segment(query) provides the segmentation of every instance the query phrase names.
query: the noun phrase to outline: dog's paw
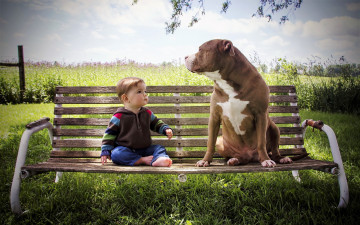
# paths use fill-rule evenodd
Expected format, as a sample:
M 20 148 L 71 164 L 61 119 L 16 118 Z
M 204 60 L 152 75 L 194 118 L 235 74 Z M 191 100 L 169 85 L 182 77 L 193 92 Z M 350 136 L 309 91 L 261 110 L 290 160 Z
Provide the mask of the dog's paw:
M 262 162 L 261 161 L 261 165 L 264 167 L 275 167 L 276 165 L 276 163 L 274 161 L 270 160 L 266 160 Z
M 194 165 L 197 167 L 206 167 L 210 166 L 210 162 L 208 161 L 200 160 Z
M 236 158 L 231 158 L 227 161 L 227 165 L 230 166 L 235 166 L 240 164 L 239 160 Z
M 289 164 L 293 162 L 289 157 L 283 157 L 285 158 L 280 159 L 280 163 L 283 164 Z

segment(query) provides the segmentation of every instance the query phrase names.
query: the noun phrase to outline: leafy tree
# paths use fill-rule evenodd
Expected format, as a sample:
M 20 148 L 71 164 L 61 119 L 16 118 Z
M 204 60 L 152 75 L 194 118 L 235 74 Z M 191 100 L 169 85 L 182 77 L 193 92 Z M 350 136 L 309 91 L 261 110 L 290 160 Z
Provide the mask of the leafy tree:
M 285 10 L 287 13 L 281 17 L 279 22 L 280 24 L 284 23 L 289 20 L 288 16 L 298 8 L 300 8 L 304 0 L 259 0 L 259 6 L 256 12 L 251 16 L 255 16 L 268 18 L 268 22 L 272 20 L 275 13 Z M 169 22 L 165 22 L 166 26 L 166 33 L 169 34 L 169 33 L 173 34 L 176 29 L 181 26 L 181 21 L 180 17 L 184 14 L 182 13 L 190 10 L 193 6 L 194 2 L 198 2 L 198 11 L 193 15 L 191 20 L 188 26 L 191 27 L 200 20 L 200 15 L 205 15 L 204 0 L 200 0 L 196 1 L 192 0 L 170 0 L 173 10 L 173 12 Z M 231 4 L 231 0 L 222 0 L 220 13 L 226 13 L 229 8 Z M 133 4 L 138 3 L 138 0 L 133 0 Z

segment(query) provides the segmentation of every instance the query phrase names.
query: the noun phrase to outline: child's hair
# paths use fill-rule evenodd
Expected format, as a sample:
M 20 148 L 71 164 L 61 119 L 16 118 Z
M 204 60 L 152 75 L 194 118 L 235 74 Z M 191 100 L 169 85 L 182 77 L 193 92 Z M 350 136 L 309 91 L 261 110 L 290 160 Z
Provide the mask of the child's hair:
M 121 97 L 122 95 L 127 93 L 131 88 L 135 87 L 140 83 L 146 83 L 141 78 L 133 77 L 127 77 L 122 79 L 117 83 L 116 90 L 118 96 L 120 100 L 120 102 L 122 102 Z

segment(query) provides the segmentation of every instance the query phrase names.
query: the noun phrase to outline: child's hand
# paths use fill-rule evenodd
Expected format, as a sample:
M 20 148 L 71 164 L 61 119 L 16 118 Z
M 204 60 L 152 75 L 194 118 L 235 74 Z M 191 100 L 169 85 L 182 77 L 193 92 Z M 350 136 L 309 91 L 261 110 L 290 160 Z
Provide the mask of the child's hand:
M 110 161 L 111 157 L 109 156 L 103 155 L 105 156 L 101 156 L 101 161 L 103 166 L 105 162 L 106 163 L 107 163 L 107 159 L 109 159 Z
M 170 140 L 173 136 L 173 134 L 172 129 L 166 129 L 165 133 L 166 131 L 166 134 L 167 138 L 168 136 L 168 140 Z

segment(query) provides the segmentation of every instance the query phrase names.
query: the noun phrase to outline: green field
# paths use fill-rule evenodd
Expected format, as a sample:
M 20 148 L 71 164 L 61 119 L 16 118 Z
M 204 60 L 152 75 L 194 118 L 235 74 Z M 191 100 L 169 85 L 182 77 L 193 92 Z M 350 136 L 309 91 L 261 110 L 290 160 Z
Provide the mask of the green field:
M 1 195 L 0 224 L 357 224 L 360 218 L 360 150 L 359 139 L 360 116 L 355 114 L 333 113 L 304 110 L 300 111 L 301 119 L 321 120 L 334 129 L 337 136 L 350 189 L 350 202 L 348 208 L 340 211 L 336 209 L 339 199 L 339 187 L 335 176 L 315 171 L 300 171 L 302 183 L 295 182 L 290 172 L 241 174 L 199 175 L 189 175 L 186 183 L 179 182 L 176 175 L 129 175 L 66 173 L 60 183 L 54 184 L 55 173 L 42 174 L 23 180 L 21 196 L 22 207 L 30 211 L 20 217 L 14 216 L 10 210 L 9 195 L 17 152 L 21 136 L 26 124 L 45 116 L 53 118 L 54 103 L 36 104 L 0 105 L 0 191 Z M 137 76 L 143 78 L 148 85 L 209 85 L 213 84 L 205 77 L 190 73 L 182 66 L 157 66 L 119 63 L 115 65 L 61 66 L 31 65 L 26 67 L 27 75 L 27 83 L 30 89 L 35 89 L 37 84 L 60 80 L 62 85 L 80 86 L 85 85 L 115 85 L 118 80 L 127 76 Z M 331 160 L 331 153 L 325 133 L 319 131 L 311 132 L 310 127 L 305 136 L 305 146 L 313 158 Z M 46 130 L 33 135 L 30 141 L 27 162 L 34 163 L 47 158 L 50 146 Z M 2 80 L 12 80 L 16 83 L 17 69 L 0 70 Z M 284 84 L 287 79 L 277 75 L 263 75 L 269 84 Z M 307 77 L 300 77 L 305 85 Z

